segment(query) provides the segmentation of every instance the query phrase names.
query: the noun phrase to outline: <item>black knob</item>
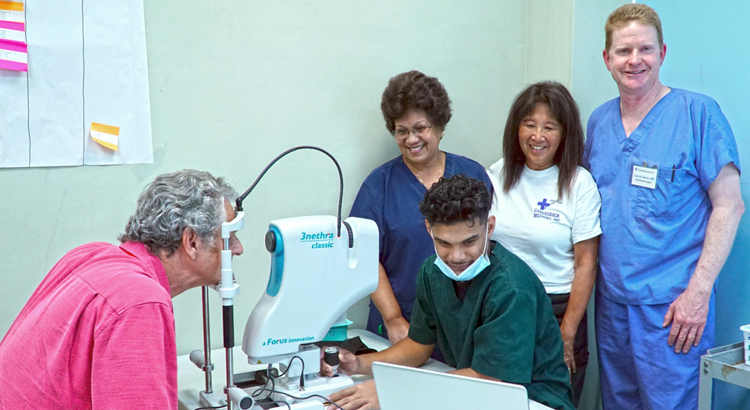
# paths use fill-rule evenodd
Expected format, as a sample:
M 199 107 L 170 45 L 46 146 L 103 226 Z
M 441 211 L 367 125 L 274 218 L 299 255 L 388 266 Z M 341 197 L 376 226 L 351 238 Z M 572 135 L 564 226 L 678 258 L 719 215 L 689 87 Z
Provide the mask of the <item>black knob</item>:
M 270 230 L 266 233 L 265 237 L 265 241 L 266 249 L 271 253 L 275 252 L 276 248 L 276 238 L 275 233 L 271 230 Z
M 335 347 L 327 347 L 324 351 L 324 361 L 331 366 L 335 366 L 339 365 L 339 356 L 338 358 L 339 349 Z

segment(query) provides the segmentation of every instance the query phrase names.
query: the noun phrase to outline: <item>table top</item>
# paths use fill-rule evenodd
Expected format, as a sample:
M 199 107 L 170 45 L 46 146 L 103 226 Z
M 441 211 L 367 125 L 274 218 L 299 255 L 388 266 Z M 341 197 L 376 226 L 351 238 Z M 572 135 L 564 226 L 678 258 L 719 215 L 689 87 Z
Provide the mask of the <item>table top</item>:
M 179 410 L 192 410 L 202 406 L 199 401 L 199 392 L 205 390 L 205 374 L 191 362 L 188 355 L 182 355 L 177 358 L 178 372 L 178 394 Z M 215 369 L 212 374 L 213 390 L 221 393 L 226 383 L 225 366 L 225 349 L 211 350 L 212 360 Z M 368 347 L 379 351 L 390 347 L 389 341 L 368 331 L 361 329 L 349 329 L 346 337 L 351 338 L 359 336 Z M 232 353 L 234 357 L 233 365 L 235 374 L 265 369 L 266 365 L 252 365 L 247 362 L 246 357 L 240 346 L 235 346 Z M 443 363 L 430 358 L 421 368 L 434 371 L 447 372 L 455 369 Z M 551 410 L 550 408 L 529 399 L 529 410 Z M 365 381 L 371 379 L 372 375 L 357 375 L 352 377 L 357 382 Z

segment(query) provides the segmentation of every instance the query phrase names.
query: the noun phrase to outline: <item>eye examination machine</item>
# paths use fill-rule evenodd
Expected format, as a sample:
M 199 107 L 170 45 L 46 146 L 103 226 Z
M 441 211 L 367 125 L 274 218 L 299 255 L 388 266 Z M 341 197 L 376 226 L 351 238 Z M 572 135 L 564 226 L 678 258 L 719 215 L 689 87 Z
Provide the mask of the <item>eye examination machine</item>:
M 237 198 L 237 218 L 223 224 L 222 281 L 212 288 L 217 291 L 222 300 L 224 347 L 226 351 L 226 386 L 223 392 L 212 391 L 212 370 L 210 338 L 210 319 L 208 313 L 208 288 L 203 288 L 204 350 L 191 353 L 190 360 L 206 373 L 206 390 L 200 392 L 200 403 L 207 408 L 218 407 L 248 409 L 324 409 L 325 396 L 353 385 L 352 378 L 342 374 L 331 377 L 320 377 L 321 349 L 312 343 L 322 341 L 332 326 L 343 317 L 350 306 L 376 290 L 378 282 L 379 235 L 377 225 L 371 220 L 360 218 L 341 219 L 343 180 L 339 166 L 330 154 L 317 147 L 295 147 L 281 154 L 268 165 L 247 191 Z M 233 273 L 229 239 L 231 232 L 244 228 L 243 201 L 273 164 L 285 155 L 299 149 L 319 150 L 333 159 L 339 173 L 341 187 L 338 206 L 338 216 L 318 216 L 296 217 L 271 221 L 265 237 L 266 248 L 271 255 L 270 276 L 264 293 L 246 321 L 241 349 L 249 363 L 258 366 L 258 371 L 234 375 L 232 351 L 234 345 L 233 300 L 240 292 Z

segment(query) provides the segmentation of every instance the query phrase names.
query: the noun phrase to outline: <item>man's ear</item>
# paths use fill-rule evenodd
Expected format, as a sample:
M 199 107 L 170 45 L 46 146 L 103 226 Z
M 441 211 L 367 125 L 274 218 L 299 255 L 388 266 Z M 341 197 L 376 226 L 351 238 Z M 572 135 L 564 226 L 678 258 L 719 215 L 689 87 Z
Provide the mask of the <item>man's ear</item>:
M 432 236 L 431 229 L 431 227 L 428 221 L 426 220 L 424 220 L 425 226 L 429 235 Z
M 200 246 L 200 241 L 197 234 L 194 230 L 186 227 L 183 231 L 181 241 L 181 248 L 186 252 L 184 253 L 192 259 L 196 259 L 198 254 L 198 250 Z
M 495 228 L 495 223 L 496 221 L 494 215 L 492 215 L 488 218 L 487 225 L 488 223 L 487 230 L 488 239 L 491 238 Z
M 608 50 L 603 50 L 603 59 L 607 70 L 611 72 L 610 61 L 610 56 L 608 52 Z

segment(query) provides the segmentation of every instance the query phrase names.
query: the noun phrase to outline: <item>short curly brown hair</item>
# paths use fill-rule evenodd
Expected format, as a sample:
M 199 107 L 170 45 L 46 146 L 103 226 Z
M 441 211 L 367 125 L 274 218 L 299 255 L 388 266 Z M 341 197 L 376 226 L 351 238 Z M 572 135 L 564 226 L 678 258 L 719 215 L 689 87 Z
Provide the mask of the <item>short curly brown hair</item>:
M 491 196 L 486 184 L 480 181 L 462 174 L 456 174 L 449 178 L 441 178 L 426 191 L 423 199 L 419 205 L 419 209 L 426 221 L 433 227 L 436 223 L 450 225 L 460 222 L 466 222 L 472 224 L 477 220 L 483 225 L 487 220 L 491 204 Z
M 386 127 L 392 135 L 395 131 L 395 121 L 404 116 L 410 110 L 423 111 L 433 126 L 442 131 L 450 120 L 452 115 L 451 102 L 445 89 L 437 78 L 428 76 L 418 71 L 409 71 L 391 78 L 383 93 L 381 103 L 381 109 L 386 123 Z

